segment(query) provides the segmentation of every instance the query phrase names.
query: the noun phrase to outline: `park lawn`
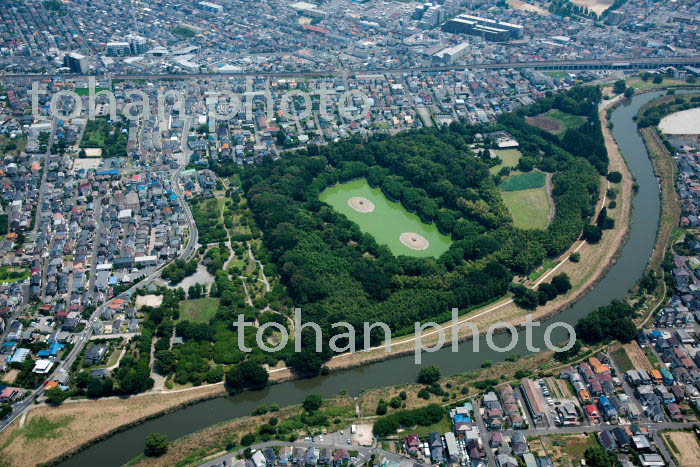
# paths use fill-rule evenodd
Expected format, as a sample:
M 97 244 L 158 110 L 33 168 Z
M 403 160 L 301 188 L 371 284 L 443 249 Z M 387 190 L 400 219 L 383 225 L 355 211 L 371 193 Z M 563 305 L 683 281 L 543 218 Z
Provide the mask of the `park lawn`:
M 551 77 L 565 78 L 569 76 L 569 74 L 568 72 L 560 71 L 549 71 L 551 72 L 546 72 L 545 74 Z
M 547 176 L 545 173 L 533 171 L 532 172 L 515 174 L 510 176 L 502 181 L 500 188 L 502 192 L 526 190 L 536 188 L 541 188 L 545 187 Z
M 582 125 L 587 121 L 584 117 L 567 113 L 562 111 L 558 109 L 552 109 L 545 114 L 547 117 L 559 122 L 565 127 L 564 131 L 570 128 L 575 128 Z
M 196 323 L 209 323 L 214 316 L 218 308 L 219 302 L 218 298 L 205 297 L 205 298 L 186 300 L 180 302 L 180 316 L 178 321 L 188 320 L 188 321 Z
M 506 206 L 511 214 L 515 226 L 524 229 L 543 229 L 547 227 L 551 210 L 551 203 L 545 187 L 529 189 L 514 191 L 502 191 L 501 195 Z
M 515 149 L 507 149 L 503 150 L 499 150 L 495 151 L 497 155 L 502 161 L 501 163 L 495 166 L 490 168 L 489 171 L 492 174 L 496 174 L 504 167 L 508 167 L 512 168 L 517 166 L 522 154 L 519 150 Z

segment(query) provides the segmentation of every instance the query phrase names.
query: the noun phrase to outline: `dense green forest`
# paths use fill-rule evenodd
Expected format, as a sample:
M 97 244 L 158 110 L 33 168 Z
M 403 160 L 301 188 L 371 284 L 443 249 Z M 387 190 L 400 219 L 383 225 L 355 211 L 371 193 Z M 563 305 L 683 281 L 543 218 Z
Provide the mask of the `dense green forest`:
M 361 331 L 363 322 L 384 321 L 397 334 L 411 331 L 416 320 L 446 321 L 453 306 L 463 311 L 505 295 L 515 274 L 527 274 L 542 263 L 545 258 L 561 254 L 578 237 L 593 215 L 602 173 L 607 174 L 607 157 L 596 109 L 602 95 L 598 87 L 577 87 L 566 93 L 548 97 L 515 113 L 502 115 L 496 124 L 487 127 L 456 123 L 446 126 L 411 131 L 392 136 L 379 134 L 366 138 L 357 136 L 320 148 L 312 146 L 244 170 L 241 183 L 258 226 L 262 231 L 267 260 L 275 264 L 293 302 L 303 310 L 304 321 L 317 322 L 329 336 L 334 334 L 329 324 L 345 320 Z M 366 178 L 371 186 L 381 188 L 384 194 L 452 237 L 450 249 L 438 258 L 396 257 L 370 235 L 360 231 L 358 226 L 318 199 L 319 193 L 330 185 L 358 178 Z M 523 157 L 531 167 L 553 174 L 553 196 L 557 213 L 546 231 L 517 229 L 501 200 L 495 177 L 489 176 L 488 165 L 470 149 L 472 144 L 490 145 L 488 133 L 506 129 L 519 141 Z M 558 137 L 526 124 L 524 116 L 539 114 L 553 108 L 587 117 L 587 123 Z M 317 373 L 330 351 L 320 355 L 305 347 L 314 341 L 303 337 L 304 352 L 287 354 L 286 363 L 301 373 Z M 375 344 L 380 336 L 372 336 Z

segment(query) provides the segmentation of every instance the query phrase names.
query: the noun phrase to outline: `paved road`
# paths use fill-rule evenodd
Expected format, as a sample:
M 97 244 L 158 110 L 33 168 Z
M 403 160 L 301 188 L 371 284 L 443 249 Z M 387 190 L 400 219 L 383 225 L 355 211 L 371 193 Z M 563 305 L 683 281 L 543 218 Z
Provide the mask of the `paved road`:
M 373 447 L 368 447 L 355 445 L 339 444 L 327 444 L 319 442 L 317 437 L 317 442 L 298 441 L 294 442 L 273 441 L 252 445 L 251 449 L 261 450 L 269 447 L 282 446 L 301 447 L 306 448 L 315 447 L 321 449 L 325 448 L 336 449 L 345 449 L 358 451 L 359 455 L 352 465 L 357 466 L 361 465 L 373 454 L 383 454 L 390 460 L 400 462 L 406 460 L 416 463 L 415 459 L 409 458 Z M 243 454 L 243 449 L 235 452 L 224 455 L 200 465 L 200 467 L 219 467 L 225 464 L 229 466 L 235 462 L 235 457 Z
M 37 232 L 42 212 L 42 206 L 44 194 L 43 188 L 47 180 L 48 166 L 48 159 L 50 155 L 53 142 L 56 132 L 56 122 L 53 122 L 51 128 L 46 152 L 43 156 L 42 167 L 42 178 L 39 187 L 38 193 L 37 206 L 35 211 L 34 222 L 28 237 L 35 240 L 37 236 Z M 13 315 L 5 322 L 8 324 L 5 329 L 0 335 L 0 343 L 4 342 L 6 336 L 9 331 L 9 324 L 18 318 L 29 301 L 29 285 L 22 285 L 23 292 L 22 301 L 17 304 Z
M 610 425 L 603 424 L 599 425 L 587 425 L 568 427 L 538 428 L 521 430 L 516 430 L 526 436 L 544 436 L 556 434 L 565 434 L 588 433 L 607 431 L 611 430 L 619 426 L 628 426 L 626 425 Z M 673 430 L 691 429 L 696 423 L 692 422 L 662 422 L 658 423 L 639 423 L 638 426 L 647 427 L 650 431 Z M 509 435 L 513 434 L 515 430 L 503 430 L 502 433 Z
M 69 371 L 73 363 L 79 355 L 85 345 L 91 338 L 93 330 L 91 325 L 94 319 L 100 316 L 103 310 L 117 299 L 129 297 L 136 289 L 145 285 L 160 276 L 163 268 L 170 262 L 161 265 L 152 273 L 125 291 L 102 304 L 95 310 L 88 320 L 88 324 L 81 333 L 75 335 L 75 344 L 70 352 L 44 381 L 49 381 L 56 378 L 59 371 L 63 369 Z M 189 152 L 186 148 L 186 141 L 191 122 L 188 118 L 183 131 L 183 150 L 185 164 L 181 163 L 178 169 L 174 171 L 171 179 L 176 193 L 187 217 L 188 226 L 190 230 L 190 237 L 187 245 L 177 259 L 189 259 L 195 250 L 198 237 L 198 232 L 189 207 L 185 201 L 178 180 L 180 174 L 189 159 Z M 0 433 L 22 414 L 37 398 L 44 393 L 43 385 L 32 392 L 24 399 L 16 405 L 12 413 L 0 422 Z
M 509 69 L 566 70 L 615 70 L 638 69 L 653 69 L 665 66 L 674 66 L 679 67 L 700 65 L 700 55 L 690 57 L 660 58 L 655 57 L 572 60 L 564 60 L 533 62 L 471 63 L 447 66 L 434 66 L 399 68 L 383 68 L 356 70 L 348 70 L 350 74 L 411 73 L 416 72 L 437 72 L 470 69 L 500 70 Z M 317 70 L 315 71 L 281 72 L 248 72 L 234 73 L 218 72 L 183 74 L 124 74 L 114 75 L 115 78 L 140 80 L 145 79 L 170 79 L 179 78 L 242 77 L 246 76 L 267 77 L 328 76 L 342 75 L 345 70 Z M 65 74 L 8 74 L 0 75 L 0 79 L 25 79 L 42 78 L 48 76 L 69 78 L 93 76 L 97 75 Z

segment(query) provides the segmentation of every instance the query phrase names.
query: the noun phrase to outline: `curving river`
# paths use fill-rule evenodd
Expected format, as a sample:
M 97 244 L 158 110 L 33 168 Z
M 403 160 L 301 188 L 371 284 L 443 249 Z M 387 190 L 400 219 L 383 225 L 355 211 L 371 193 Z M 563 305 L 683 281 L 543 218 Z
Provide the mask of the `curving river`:
M 344 390 L 357 395 L 361 390 L 406 383 L 414 381 L 418 368 L 413 362 L 413 356 L 409 355 L 356 368 L 335 372 L 327 376 L 281 383 L 256 392 L 248 391 L 234 397 L 212 399 L 192 405 L 125 430 L 97 443 L 58 465 L 66 467 L 91 467 L 98 464 L 104 467 L 120 466 L 142 453 L 145 436 L 155 431 L 165 434 L 172 440 L 217 423 L 234 418 L 249 415 L 258 405 L 275 403 L 284 406 L 299 403 L 311 392 L 327 396 L 335 395 Z M 572 306 L 534 330 L 533 335 L 535 344 L 543 342 L 544 329 L 548 323 L 563 321 L 572 324 L 597 307 L 607 304 L 614 299 L 622 299 L 641 276 L 654 249 L 660 212 L 659 188 L 646 149 L 633 119 L 640 107 L 666 92 L 659 91 L 639 95 L 620 105 L 612 112 L 611 119 L 614 124 L 613 133 L 639 187 L 635 197 L 629 237 L 617 261 L 593 290 Z M 528 354 L 522 334 L 517 345 L 509 354 L 490 351 L 482 341 L 479 354 L 471 353 L 473 342 L 460 343 L 459 352 L 452 353 L 449 348 L 423 355 L 423 365 L 437 365 L 444 374 L 454 374 L 478 369 L 484 361 L 502 362 L 510 353 Z M 564 336 L 553 332 L 553 341 L 563 340 Z M 493 339 L 504 346 L 505 335 Z

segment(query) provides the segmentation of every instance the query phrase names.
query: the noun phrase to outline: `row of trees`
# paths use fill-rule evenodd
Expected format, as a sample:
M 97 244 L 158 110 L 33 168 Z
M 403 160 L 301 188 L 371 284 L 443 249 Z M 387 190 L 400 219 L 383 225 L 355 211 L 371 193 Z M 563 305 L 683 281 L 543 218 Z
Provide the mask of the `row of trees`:
M 373 431 L 374 435 L 379 438 L 384 438 L 395 433 L 401 428 L 409 428 L 417 426 L 428 426 L 438 422 L 446 415 L 445 409 L 437 404 L 431 404 L 424 407 L 412 410 L 400 410 L 376 419 L 374 424 Z

